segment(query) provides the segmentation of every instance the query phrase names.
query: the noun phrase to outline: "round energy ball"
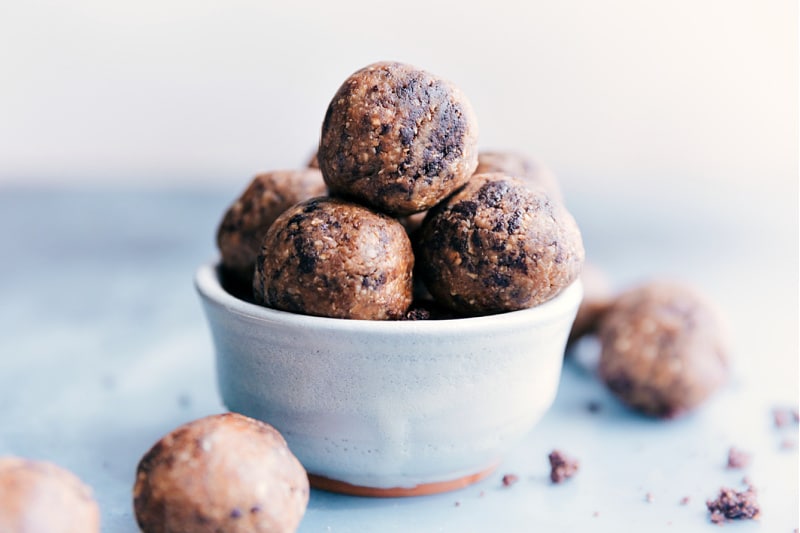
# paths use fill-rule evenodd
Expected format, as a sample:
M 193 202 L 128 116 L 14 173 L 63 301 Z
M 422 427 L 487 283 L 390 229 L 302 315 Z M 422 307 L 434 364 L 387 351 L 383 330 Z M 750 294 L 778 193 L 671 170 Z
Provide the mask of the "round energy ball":
M 91 490 L 69 471 L 50 463 L 14 457 L 0 457 L 0 531 L 14 533 L 100 533 L 100 512 Z
M 272 308 L 297 313 L 338 318 L 377 320 L 402 318 L 412 301 L 412 274 L 414 258 L 410 241 L 403 227 L 397 220 L 355 203 L 333 198 L 315 198 L 295 205 L 280 216 L 267 233 L 257 262 L 253 290 L 256 302 Z
M 307 505 L 309 494 L 309 484 L 305 470 L 291 452 L 282 436 L 272 426 L 238 414 L 228 413 L 199 419 L 178 428 L 161 439 L 144 455 L 139 464 L 133 493 L 136 518 L 143 533 L 214 533 L 221 531 L 232 533 L 287 533 L 296 531 Z
M 569 335 L 569 340 L 574 341 L 585 335 L 592 334 L 596 332 L 603 314 L 609 309 L 613 300 L 611 285 L 605 273 L 591 262 L 585 260 L 580 277 L 583 288 L 583 297 Z
M 217 232 L 217 244 L 221 254 L 223 268 L 239 282 L 251 286 L 256 260 L 265 234 L 270 225 L 284 210 L 300 201 L 325 194 L 326 186 L 319 170 L 310 169 L 273 171 L 257 175 L 238 199 L 229 207 L 222 220 Z
M 598 369 L 599 375 L 613 393 L 629 406 L 651 416 L 669 418 L 690 410 L 699 405 L 728 378 L 728 350 L 721 320 L 715 308 L 695 290 L 679 284 L 664 282 L 652 282 L 629 290 L 620 295 L 601 319 L 599 334 L 602 347 Z
M 496 313 L 532 307 L 553 298 L 579 276 L 584 259 L 584 251 L 579 229 L 573 218 L 559 202 L 552 202 L 544 190 L 530 188 L 521 180 L 501 174 L 477 174 L 460 190 L 430 211 L 423 224 L 418 247 L 419 270 L 428 288 L 437 301 L 460 313 L 471 315 Z
M 563 203 L 563 196 L 556 176 L 550 169 L 538 160 L 523 154 L 511 151 L 480 151 L 478 155 L 478 165 L 474 174 L 491 173 L 501 173 L 519 178 L 531 186 L 542 187 L 547 191 L 551 199 Z
M 405 215 L 426 210 L 445 198 L 469 179 L 477 164 L 477 122 L 468 100 L 454 85 L 427 72 L 402 63 L 382 62 L 370 65 L 356 72 L 345 81 L 331 101 L 323 122 L 318 153 L 319 166 L 332 193 L 352 197 L 381 211 L 397 215 Z

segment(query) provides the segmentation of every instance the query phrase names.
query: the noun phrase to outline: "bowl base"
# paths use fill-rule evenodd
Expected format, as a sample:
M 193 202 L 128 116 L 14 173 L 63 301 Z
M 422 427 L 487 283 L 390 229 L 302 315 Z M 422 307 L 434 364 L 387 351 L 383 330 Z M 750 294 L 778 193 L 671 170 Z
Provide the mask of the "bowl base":
M 448 492 L 464 488 L 485 478 L 495 471 L 499 464 L 495 463 L 489 467 L 476 473 L 470 474 L 456 479 L 422 484 L 412 487 L 396 487 L 384 488 L 361 486 L 309 473 L 309 479 L 311 487 L 320 490 L 355 496 L 385 498 L 419 496 Z

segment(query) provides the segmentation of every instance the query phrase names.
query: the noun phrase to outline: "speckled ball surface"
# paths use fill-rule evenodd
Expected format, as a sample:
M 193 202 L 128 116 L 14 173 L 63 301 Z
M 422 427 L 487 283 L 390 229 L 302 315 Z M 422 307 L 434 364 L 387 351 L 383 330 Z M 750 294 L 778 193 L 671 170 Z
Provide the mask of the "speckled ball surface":
M 258 258 L 253 290 L 256 302 L 277 309 L 297 313 L 338 318 L 377 320 L 402 318 L 411 303 L 414 259 L 410 241 L 403 226 L 395 219 L 354 203 L 336 198 L 315 198 L 296 205 L 282 214 L 267 233 L 261 253 Z
M 601 320 L 599 334 L 602 347 L 598 370 L 600 376 L 614 394 L 631 407 L 651 416 L 670 418 L 693 409 L 701 403 L 725 382 L 728 376 L 729 358 L 724 326 L 717 310 L 711 303 L 694 289 L 677 283 L 659 281 L 649 283 L 626 291 L 617 298 Z
M 263 238 L 272 222 L 286 209 L 297 202 L 325 194 L 326 188 L 321 173 L 316 169 L 308 169 L 273 171 L 257 175 L 242 194 L 227 210 L 217 231 L 217 244 L 221 254 L 223 268 L 240 282 L 250 287 L 252 281 L 256 258 L 260 250 Z
M 500 173 L 519 178 L 531 186 L 544 188 L 552 200 L 563 202 L 563 196 L 556 175 L 539 160 L 521 153 L 512 151 L 480 151 L 478 155 L 478 165 L 474 174 L 493 173 Z
M 477 164 L 477 122 L 470 104 L 460 90 L 452 84 L 427 72 L 402 63 L 382 62 L 370 65 L 356 72 L 345 81 L 331 101 L 323 122 L 318 153 L 319 166 L 332 193 L 352 197 L 386 213 L 404 215 L 427 210 L 469 180 Z
M 288 533 L 296 531 L 305 511 L 309 496 L 309 484 L 305 470 L 291 452 L 282 436 L 268 424 L 237 414 L 227 413 L 207 417 L 191 422 L 171 432 L 155 444 L 144 456 L 138 466 L 134 490 L 134 507 L 138 524 L 144 533 L 215 533 L 222 531 L 229 533 Z
M 90 489 L 73 474 L 65 469 L 50 463 L 8 456 L 0 458 L 0 531 L 11 533 L 100 533 L 100 514 L 99 509 Z
M 422 226 L 418 249 L 419 270 L 428 288 L 437 301 L 460 313 L 474 315 L 504 312 L 535 306 L 552 298 L 568 286 L 579 276 L 584 259 L 584 251 L 579 229 L 573 218 L 559 202 L 552 201 L 544 190 L 530 188 L 520 180 L 503 174 L 483 174 L 474 176 L 462 189 L 430 211 Z

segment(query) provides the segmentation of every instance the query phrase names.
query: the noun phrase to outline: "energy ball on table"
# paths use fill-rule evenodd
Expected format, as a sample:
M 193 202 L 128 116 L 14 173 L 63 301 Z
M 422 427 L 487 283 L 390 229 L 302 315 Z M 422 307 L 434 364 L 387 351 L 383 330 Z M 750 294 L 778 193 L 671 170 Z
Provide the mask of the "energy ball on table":
M 476 175 L 458 192 L 431 210 L 422 227 L 418 250 L 419 270 L 435 299 L 457 312 L 470 315 L 489 314 L 528 308 L 543 303 L 555 296 L 578 278 L 584 258 L 584 250 L 579 229 L 573 218 L 560 203 L 551 201 L 545 190 L 529 188 L 520 180 L 500 173 Z
M 340 318 L 377 320 L 402 318 L 412 300 L 412 273 L 414 258 L 410 241 L 402 225 L 395 219 L 375 212 L 366 207 L 340 199 L 330 198 L 315 198 L 295 205 L 280 216 L 267 233 L 257 263 L 253 289 L 256 302 L 274 308 L 295 313 Z
M 621 293 L 601 320 L 599 334 L 602 347 L 598 370 L 600 376 L 614 394 L 631 407 L 651 416 L 669 418 L 690 410 L 700 404 L 726 380 L 728 373 L 728 355 L 722 323 L 714 307 L 693 289 L 679 284 L 666 282 L 653 282 Z
M 251 287 L 256 258 L 261 248 L 261 243 L 267 230 L 272 223 L 284 210 L 300 201 L 325 194 L 326 188 L 320 172 L 315 169 L 303 169 L 266 172 L 256 176 L 244 192 L 229 208 L 225 214 L 217 232 L 217 242 L 220 252 L 224 269 L 237 281 Z
M 470 104 L 460 90 L 450 83 L 427 72 L 402 63 L 382 62 L 370 65 L 350 76 L 339 89 L 328 107 L 322 127 L 318 156 L 320 168 L 332 193 L 352 197 L 381 211 L 397 215 L 405 215 L 427 210 L 469 180 L 477 164 L 477 123 Z
M 307 162 L 307 168 L 318 169 L 319 169 L 319 163 L 318 158 L 316 150 Z
M 532 186 L 538 186 L 544 188 L 553 200 L 563 202 L 563 196 L 557 178 L 551 170 L 538 160 L 517 152 L 507 151 L 480 151 L 478 155 L 478 165 L 474 174 L 491 173 L 501 173 L 519 178 Z
M 0 531 L 12 533 L 100 533 L 100 514 L 98 506 L 92 496 L 91 490 L 72 473 L 51 463 L 29 460 L 16 457 L 0 457 Z
M 138 524 L 144 533 L 215 533 L 221 531 L 232 533 L 287 533 L 296 531 L 308 504 L 309 484 L 305 470 L 291 452 L 280 433 L 265 423 L 235 413 L 228 413 L 199 419 L 178 428 L 161 439 L 143 457 L 138 466 L 134 490 L 134 508 Z
M 603 315 L 610 307 L 613 300 L 610 283 L 603 271 L 587 260 L 583 266 L 580 277 L 583 287 L 583 297 L 569 335 L 569 340 L 574 341 L 585 335 L 595 333 Z

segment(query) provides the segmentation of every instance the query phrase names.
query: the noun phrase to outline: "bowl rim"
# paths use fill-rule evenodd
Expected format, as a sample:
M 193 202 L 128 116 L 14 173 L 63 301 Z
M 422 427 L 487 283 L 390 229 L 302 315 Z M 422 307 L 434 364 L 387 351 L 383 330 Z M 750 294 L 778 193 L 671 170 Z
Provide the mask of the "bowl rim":
M 288 327 L 302 327 L 319 330 L 350 331 L 356 333 L 401 334 L 411 332 L 419 333 L 442 334 L 473 333 L 477 330 L 486 330 L 504 329 L 527 324 L 539 324 L 559 320 L 572 309 L 576 311 L 584 293 L 580 277 L 551 299 L 531 308 L 490 315 L 431 320 L 371 320 L 334 318 L 299 314 L 265 307 L 242 300 L 227 292 L 220 283 L 219 274 L 220 260 L 214 259 L 203 264 L 197 268 L 194 279 L 195 288 L 205 301 L 233 314 Z

